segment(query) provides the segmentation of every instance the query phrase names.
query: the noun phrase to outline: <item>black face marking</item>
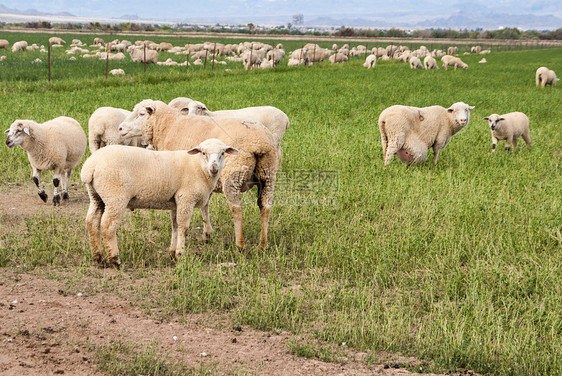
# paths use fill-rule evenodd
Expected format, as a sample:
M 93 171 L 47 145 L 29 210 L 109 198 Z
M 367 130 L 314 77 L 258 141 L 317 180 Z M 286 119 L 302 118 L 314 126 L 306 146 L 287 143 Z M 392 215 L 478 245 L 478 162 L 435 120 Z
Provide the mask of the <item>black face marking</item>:
M 34 176 L 33 179 L 33 181 L 38 188 L 39 188 L 40 183 L 38 177 Z
M 40 198 L 46 203 L 48 198 L 48 195 L 44 192 L 46 191 L 41 191 L 39 194 Z
M 69 199 L 69 197 L 68 192 L 63 192 L 62 199 L 66 201 L 70 200 Z
M 58 187 L 60 182 L 60 179 L 56 178 L 54 178 L 53 181 L 53 185 L 56 187 Z

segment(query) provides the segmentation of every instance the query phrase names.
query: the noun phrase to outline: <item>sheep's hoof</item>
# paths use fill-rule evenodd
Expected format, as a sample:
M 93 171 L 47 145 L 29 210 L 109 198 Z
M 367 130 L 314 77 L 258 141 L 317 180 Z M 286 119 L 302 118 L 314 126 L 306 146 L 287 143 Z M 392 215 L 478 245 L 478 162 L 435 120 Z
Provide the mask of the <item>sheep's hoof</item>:
M 64 192 L 62 196 L 62 198 L 64 201 L 68 201 L 69 199 L 69 197 L 68 192 Z
M 94 260 L 99 264 L 103 264 L 103 257 L 101 253 L 97 253 L 92 255 L 93 260 Z
M 44 192 L 46 191 L 43 191 L 39 193 L 40 198 L 46 203 L 48 198 L 48 195 Z
M 54 206 L 60 205 L 58 206 L 60 206 L 61 201 L 60 194 L 59 196 L 58 194 L 53 197 L 53 202 Z
M 202 235 L 198 236 L 198 240 L 206 243 L 210 242 L 212 235 L 212 233 L 203 233 Z
M 119 257 L 120 256 L 113 256 L 115 257 L 110 257 L 109 260 L 110 264 L 116 268 L 117 269 L 119 269 L 121 267 L 121 263 Z

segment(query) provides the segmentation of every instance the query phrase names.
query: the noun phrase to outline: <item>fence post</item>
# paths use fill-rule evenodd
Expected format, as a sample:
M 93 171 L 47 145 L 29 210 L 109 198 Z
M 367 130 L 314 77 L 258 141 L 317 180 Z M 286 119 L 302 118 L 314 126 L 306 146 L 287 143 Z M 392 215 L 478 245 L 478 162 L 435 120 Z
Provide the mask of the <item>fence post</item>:
M 48 45 L 48 80 L 50 83 L 51 79 L 51 44 L 49 40 Z

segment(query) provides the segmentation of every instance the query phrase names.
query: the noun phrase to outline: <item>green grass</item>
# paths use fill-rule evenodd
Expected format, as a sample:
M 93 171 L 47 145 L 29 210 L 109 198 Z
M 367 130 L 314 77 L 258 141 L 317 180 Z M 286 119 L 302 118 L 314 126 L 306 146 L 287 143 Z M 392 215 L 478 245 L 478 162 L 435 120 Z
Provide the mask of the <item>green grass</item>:
M 126 217 L 118 235 L 122 261 L 130 268 L 122 273 L 143 273 L 155 267 L 164 271 L 147 287 L 166 313 L 214 312 L 228 315 L 235 325 L 250 325 L 261 330 L 287 330 L 331 345 L 346 342 L 351 349 L 414 356 L 440 372 L 470 369 L 486 375 L 550 375 L 562 373 L 562 176 L 560 167 L 562 155 L 562 92 L 559 87 L 535 88 L 534 71 L 541 65 L 562 73 L 562 49 L 499 52 L 486 56 L 488 64 L 477 64 L 482 56 L 463 56 L 469 70 L 412 71 L 406 63 L 379 61 L 374 71 L 361 68 L 363 58 L 353 58 L 348 64 L 334 66 L 324 63 L 311 67 L 281 67 L 267 71 L 244 72 L 240 62 L 231 72 L 152 67 L 146 75 L 138 65 L 127 78 L 103 78 L 104 62 L 86 63 L 80 69 L 64 59 L 58 62 L 65 71 L 50 83 L 30 68 L 34 56 L 23 57 L 15 77 L 1 68 L 0 89 L 4 103 L 0 110 L 5 129 L 18 117 L 42 122 L 60 115 L 75 117 L 86 129 L 88 118 L 96 108 L 107 105 L 129 109 L 144 98 L 168 100 L 185 95 L 204 102 L 211 110 L 273 104 L 287 113 L 292 123 L 283 140 L 285 184 L 279 183 L 279 196 L 270 221 L 270 249 L 257 250 L 260 223 L 253 192 L 245 199 L 244 230 L 250 248 L 242 253 L 235 248 L 232 220 L 224 197 L 216 195 L 211 202 L 211 217 L 216 233 L 208 245 L 189 239 L 190 253 L 176 265 L 166 259 L 170 230 L 168 213 L 136 211 Z M 410 169 L 395 160 L 384 169 L 377 120 L 381 110 L 396 103 L 417 106 L 441 105 L 446 107 L 459 100 L 475 106 L 469 126 L 453 138 L 434 166 L 430 161 Z M 7 267 L 53 266 L 79 270 L 92 261 L 82 218 L 31 217 L 18 227 L 0 223 L 0 266 Z M 502 147 L 492 154 L 490 132 L 483 116 L 520 110 L 530 117 L 532 145 L 506 154 Z M 0 186 L 30 184 L 31 171 L 23 149 L 0 148 Z M 292 351 L 298 355 L 329 359 L 332 354 L 306 344 L 294 344 Z M 189 235 L 199 234 L 202 220 L 197 212 Z M 293 195 L 302 198 L 300 207 L 288 201 Z M 329 172 L 337 181 L 323 179 L 319 172 Z M 298 171 L 313 174 L 305 180 L 298 180 Z

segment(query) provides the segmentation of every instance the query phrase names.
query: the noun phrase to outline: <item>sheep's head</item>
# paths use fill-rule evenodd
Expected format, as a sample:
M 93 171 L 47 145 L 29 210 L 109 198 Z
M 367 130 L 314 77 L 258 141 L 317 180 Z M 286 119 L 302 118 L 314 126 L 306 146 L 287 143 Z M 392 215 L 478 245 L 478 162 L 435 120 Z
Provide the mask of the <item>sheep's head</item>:
M 198 146 L 187 151 L 188 154 L 193 155 L 200 154 L 200 162 L 202 170 L 207 174 L 213 178 L 219 175 L 223 168 L 226 154 L 233 155 L 237 155 L 238 150 L 228 146 L 218 139 L 207 139 L 198 145 Z
M 121 136 L 126 139 L 141 136 L 144 142 L 148 144 L 152 144 L 153 132 L 153 119 L 151 119 L 156 111 L 159 104 L 165 104 L 159 101 L 154 101 L 149 99 L 142 101 L 135 106 L 131 114 L 129 114 L 121 124 L 118 129 Z
M 10 148 L 12 148 L 22 144 L 24 142 L 26 135 L 31 137 L 31 133 L 28 120 L 16 120 L 11 124 L 10 128 L 3 132 L 8 136 L 5 143 Z
M 500 128 L 501 127 L 500 120 L 506 120 L 499 115 L 497 114 L 493 114 L 486 117 L 485 117 L 482 119 L 488 121 L 490 128 L 493 131 Z
M 457 102 L 449 107 L 447 110 L 454 124 L 460 129 L 464 128 L 468 123 L 470 119 L 470 110 L 474 109 L 474 106 L 470 106 L 463 102 Z

